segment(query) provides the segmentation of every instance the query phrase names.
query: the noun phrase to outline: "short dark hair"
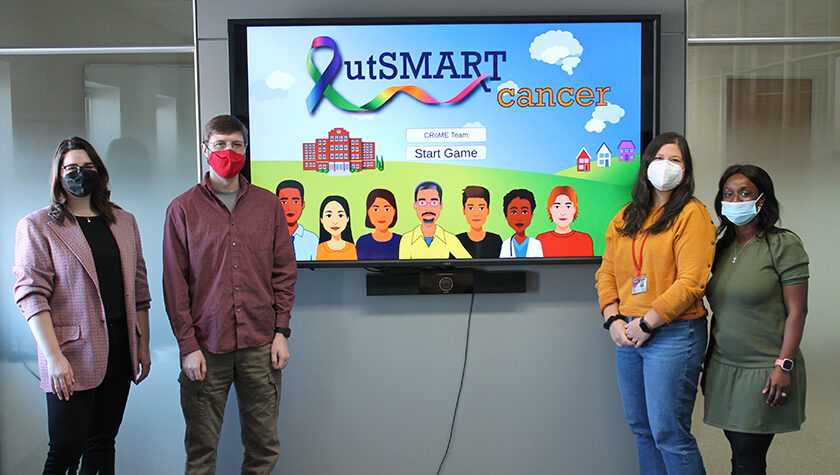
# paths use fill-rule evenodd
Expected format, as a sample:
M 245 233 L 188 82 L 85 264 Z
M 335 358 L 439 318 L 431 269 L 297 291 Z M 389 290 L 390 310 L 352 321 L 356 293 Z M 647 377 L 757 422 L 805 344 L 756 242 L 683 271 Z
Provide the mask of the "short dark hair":
M 487 206 L 489 207 L 490 201 L 490 197 L 489 190 L 481 186 L 473 186 L 466 186 L 462 191 L 462 206 L 465 206 L 468 198 L 481 198 L 485 200 Z
M 390 228 L 394 226 L 397 220 L 398 215 L 397 212 L 396 199 L 392 192 L 386 189 L 377 188 L 372 190 L 367 196 L 366 205 L 366 211 L 365 226 L 368 228 L 373 228 L 375 227 L 371 221 L 367 212 L 377 198 L 381 198 L 387 201 L 394 209 L 394 216 L 392 221 L 388 227 Z
M 120 208 L 110 201 L 109 174 L 101 158 L 90 143 L 82 138 L 76 136 L 62 140 L 56 150 L 52 161 L 50 182 L 51 200 L 49 215 L 56 223 L 61 224 L 65 218 L 75 222 L 75 219 L 67 208 L 67 198 L 61 176 L 61 169 L 65 155 L 69 152 L 75 150 L 80 150 L 85 152 L 97 168 L 98 183 L 91 195 L 91 207 L 102 215 L 106 222 L 110 224 L 115 222 L 113 208 Z
M 507 209 L 510 204 L 514 198 L 518 198 L 527 200 L 531 204 L 532 213 L 536 205 L 536 202 L 533 194 L 531 191 L 524 189 L 514 189 L 509 192 L 504 196 L 503 201 L 503 211 L 506 216 L 507 212 Z
M 215 134 L 222 134 L 226 135 L 238 132 L 241 134 L 246 145 L 248 144 L 248 129 L 242 121 L 231 115 L 218 115 L 207 122 L 203 129 L 202 142 L 208 142 L 211 136 Z
M 282 181 L 277 185 L 275 194 L 279 196 L 280 190 L 286 188 L 292 188 L 297 189 L 300 193 L 301 200 L 304 200 L 304 188 L 302 184 L 298 181 L 289 179 Z
M 437 183 L 432 181 L 424 181 L 417 185 L 415 189 L 414 195 L 414 199 L 416 202 L 418 193 L 420 190 L 429 189 L 433 189 L 438 190 L 439 198 L 442 202 L 442 190 L 441 186 Z

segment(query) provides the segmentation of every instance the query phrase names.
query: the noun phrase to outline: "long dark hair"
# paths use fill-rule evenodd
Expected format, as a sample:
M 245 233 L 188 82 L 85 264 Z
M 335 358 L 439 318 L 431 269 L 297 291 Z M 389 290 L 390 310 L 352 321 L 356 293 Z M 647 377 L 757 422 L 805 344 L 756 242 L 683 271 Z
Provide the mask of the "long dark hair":
M 341 234 L 341 238 L 345 241 L 352 243 L 354 242 L 352 236 L 350 215 L 348 202 L 344 197 L 336 195 L 332 195 L 325 197 L 321 204 L 319 214 L 319 224 L 320 228 L 319 235 L 319 242 L 322 243 L 330 240 L 332 236 L 324 227 L 321 219 L 323 216 L 324 210 L 327 204 L 333 201 L 337 202 L 341 205 L 347 216 L 348 220 L 345 228 Z
M 58 146 L 54 155 L 51 167 L 50 187 L 51 193 L 51 203 L 49 215 L 57 224 L 62 224 L 65 217 L 74 223 L 75 218 L 67 208 L 67 199 L 66 192 L 63 186 L 60 172 L 65 155 L 69 152 L 75 150 L 81 150 L 85 152 L 96 167 L 98 176 L 98 183 L 91 195 L 91 207 L 101 215 L 108 224 L 115 223 L 113 208 L 121 209 L 110 201 L 109 175 L 102 159 L 89 142 L 82 138 L 76 136 L 62 141 Z
M 780 206 L 775 194 L 774 186 L 771 178 L 765 170 L 755 165 L 743 164 L 729 166 L 723 173 L 720 179 L 718 191 L 715 197 L 714 207 L 721 224 L 718 228 L 719 239 L 717 245 L 719 249 L 723 249 L 735 239 L 735 225 L 721 214 L 722 207 L 721 203 L 725 184 L 729 178 L 736 174 L 741 174 L 752 182 L 763 196 L 764 200 L 760 210 L 755 218 L 755 231 L 758 236 L 763 237 L 768 233 L 789 232 L 789 230 L 775 226 L 780 216 Z
M 673 132 L 669 132 L 658 135 L 650 142 L 642 154 L 639 170 L 635 184 L 632 190 L 632 201 L 625 209 L 623 215 L 624 226 L 617 229 L 621 235 L 632 236 L 641 231 L 657 234 L 667 230 L 671 227 L 684 206 L 693 199 L 694 186 L 693 167 L 689 146 L 685 138 L 680 134 Z M 675 144 L 680 148 L 683 158 L 684 172 L 682 181 L 672 192 L 659 217 L 653 224 L 646 229 L 641 229 L 647 219 L 654 202 L 654 188 L 648 180 L 647 175 L 648 168 L 659 150 L 666 144 Z

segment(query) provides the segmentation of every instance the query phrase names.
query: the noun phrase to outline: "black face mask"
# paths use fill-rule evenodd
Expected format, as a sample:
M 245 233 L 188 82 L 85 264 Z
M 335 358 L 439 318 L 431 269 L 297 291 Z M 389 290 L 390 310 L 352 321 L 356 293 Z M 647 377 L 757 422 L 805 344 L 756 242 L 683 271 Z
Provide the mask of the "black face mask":
M 68 173 L 62 177 L 62 183 L 65 190 L 77 197 L 84 197 L 90 195 L 97 187 L 99 179 L 97 171 L 81 169 L 79 171 Z

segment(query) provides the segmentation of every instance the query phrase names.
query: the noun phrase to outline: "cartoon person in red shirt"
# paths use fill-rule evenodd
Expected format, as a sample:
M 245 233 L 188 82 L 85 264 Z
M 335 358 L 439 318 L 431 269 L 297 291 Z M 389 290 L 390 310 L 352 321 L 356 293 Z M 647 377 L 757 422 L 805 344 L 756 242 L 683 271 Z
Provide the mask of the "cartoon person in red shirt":
M 588 234 L 570 229 L 571 224 L 578 217 L 578 198 L 574 189 L 570 186 L 558 186 L 553 188 L 548 198 L 547 211 L 550 219 L 556 226 L 554 230 L 540 234 L 536 237 L 542 244 L 543 252 L 545 257 L 570 257 L 593 256 L 593 241 Z

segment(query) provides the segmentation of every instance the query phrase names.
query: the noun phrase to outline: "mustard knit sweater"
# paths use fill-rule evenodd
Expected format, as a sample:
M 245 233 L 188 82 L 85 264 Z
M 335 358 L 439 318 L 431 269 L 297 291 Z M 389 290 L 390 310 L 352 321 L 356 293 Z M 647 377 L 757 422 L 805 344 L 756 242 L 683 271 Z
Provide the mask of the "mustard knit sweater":
M 632 282 L 637 273 L 633 258 L 633 237 L 623 236 L 616 229 L 623 226 L 623 208 L 612 220 L 606 233 L 606 245 L 601 266 L 596 273 L 596 283 L 601 311 L 609 304 L 617 302 L 620 314 L 631 317 L 641 317 L 652 307 L 668 322 L 680 319 L 695 319 L 705 316 L 707 312 L 702 301 L 714 258 L 716 230 L 706 207 L 697 199 L 692 199 L 678 215 L 671 228 L 658 234 L 639 233 L 636 237 L 635 254 L 637 265 L 640 257 L 642 240 L 645 239 L 641 260 L 641 274 L 647 277 L 647 292 L 632 295 Z M 660 214 L 660 206 L 652 209 L 642 229 L 649 227 Z

